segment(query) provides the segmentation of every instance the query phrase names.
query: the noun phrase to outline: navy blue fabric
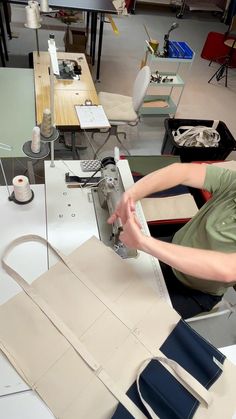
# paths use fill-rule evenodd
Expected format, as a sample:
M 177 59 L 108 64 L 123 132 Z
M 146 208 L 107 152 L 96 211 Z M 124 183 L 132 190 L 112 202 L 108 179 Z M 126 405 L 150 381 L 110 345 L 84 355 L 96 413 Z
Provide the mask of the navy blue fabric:
M 152 360 L 142 373 L 140 381 L 140 388 L 142 395 L 145 400 L 152 408 L 155 413 L 162 419 L 182 419 L 189 416 L 197 400 L 175 379 L 159 361 Z M 138 393 L 136 383 L 134 383 L 127 393 L 127 394 L 147 417 L 147 418 L 151 418 L 141 401 Z M 129 419 L 133 416 L 120 404 L 112 418 L 115 419 Z M 173 405 L 173 397 L 174 396 L 175 402 Z M 183 401 L 183 396 L 184 398 L 184 404 Z
M 181 319 L 160 349 L 168 358 L 173 359 L 177 362 L 201 383 L 207 390 L 215 382 L 222 372 L 213 360 L 213 356 L 222 364 L 226 357 L 199 335 Z M 192 418 L 199 404 L 196 398 L 193 397 L 158 361 L 152 360 L 145 369 L 141 375 L 140 384 L 141 391 L 144 398 L 155 412 L 161 419 L 188 419 Z M 149 419 L 150 416 L 141 402 L 137 389 L 136 382 L 129 389 L 127 394 L 146 416 Z M 111 419 L 131 419 L 132 415 L 124 408 L 120 403 Z
M 222 364 L 226 357 L 221 353 L 202 337 L 185 322 L 181 319 L 160 349 L 165 355 L 165 356 L 174 360 L 195 377 L 205 388 L 209 389 L 210 387 L 216 380 L 222 372 L 222 371 L 213 360 L 213 357 L 217 359 Z

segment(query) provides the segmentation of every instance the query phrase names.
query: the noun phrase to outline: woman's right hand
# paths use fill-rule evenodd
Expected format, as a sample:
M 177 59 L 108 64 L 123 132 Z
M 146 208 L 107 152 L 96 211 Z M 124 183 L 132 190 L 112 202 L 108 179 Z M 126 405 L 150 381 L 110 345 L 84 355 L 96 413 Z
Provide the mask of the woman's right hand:
M 122 225 L 126 224 L 127 221 L 131 212 L 135 212 L 135 203 L 133 199 L 129 193 L 128 194 L 128 191 L 123 193 L 122 197 L 115 210 L 113 214 L 107 219 L 108 224 L 112 224 L 118 219 L 122 220 L 121 221 Z

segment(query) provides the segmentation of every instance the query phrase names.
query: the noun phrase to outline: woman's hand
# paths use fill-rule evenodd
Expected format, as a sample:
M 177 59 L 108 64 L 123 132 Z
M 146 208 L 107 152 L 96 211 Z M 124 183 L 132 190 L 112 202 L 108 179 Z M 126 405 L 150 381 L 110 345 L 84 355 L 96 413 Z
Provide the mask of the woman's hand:
M 143 234 L 141 230 L 141 225 L 135 213 L 129 210 L 128 216 L 127 220 L 125 224 L 123 224 L 123 230 L 120 234 L 119 238 L 127 247 L 142 250 L 142 243 L 144 235 Z
M 120 200 L 114 213 L 107 219 L 108 224 L 112 224 L 118 219 L 120 219 L 123 226 L 126 223 L 128 218 L 129 218 L 129 214 L 135 211 L 135 204 L 131 196 L 126 191 L 122 196 L 121 200 Z

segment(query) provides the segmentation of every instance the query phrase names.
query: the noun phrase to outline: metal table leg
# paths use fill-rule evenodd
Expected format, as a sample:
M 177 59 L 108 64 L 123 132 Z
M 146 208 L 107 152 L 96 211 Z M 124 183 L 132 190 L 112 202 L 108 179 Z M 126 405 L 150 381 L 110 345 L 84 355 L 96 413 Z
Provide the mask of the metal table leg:
M 5 18 L 6 27 L 9 39 L 12 39 L 12 36 L 10 24 L 10 19 L 9 10 L 8 6 L 11 4 L 7 1 L 9 0 L 3 0 L 3 7 Z
M 6 41 L 5 30 L 3 20 L 1 4 L 0 2 L 0 35 L 2 39 L 5 56 L 6 61 L 7 60 L 9 59 L 8 54 Z
M 104 13 L 100 13 L 100 24 L 99 37 L 98 50 L 97 67 L 96 80 L 99 81 L 100 73 L 100 68 L 101 56 L 102 48 L 103 32 L 105 16 Z

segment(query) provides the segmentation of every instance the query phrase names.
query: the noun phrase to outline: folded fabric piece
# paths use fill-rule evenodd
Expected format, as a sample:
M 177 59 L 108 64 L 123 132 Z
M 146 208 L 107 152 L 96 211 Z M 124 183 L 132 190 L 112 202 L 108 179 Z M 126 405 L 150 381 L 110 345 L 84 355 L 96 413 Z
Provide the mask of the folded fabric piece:
M 205 388 L 209 389 L 222 373 L 222 365 L 226 357 L 199 335 L 186 323 L 181 319 L 172 332 L 160 348 L 161 352 L 168 358 L 174 360 L 202 384 Z M 199 405 L 199 401 L 158 361 L 152 360 L 147 366 L 141 374 L 139 384 L 141 394 L 146 403 L 150 406 L 157 416 L 163 419 L 189 419 L 193 417 Z M 142 403 L 137 387 L 136 381 L 128 390 L 127 394 L 145 415 L 149 418 L 151 417 Z M 133 417 L 129 413 L 120 403 L 112 419 L 129 419 Z

